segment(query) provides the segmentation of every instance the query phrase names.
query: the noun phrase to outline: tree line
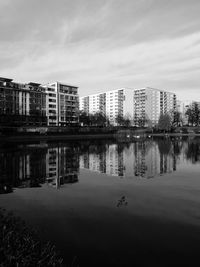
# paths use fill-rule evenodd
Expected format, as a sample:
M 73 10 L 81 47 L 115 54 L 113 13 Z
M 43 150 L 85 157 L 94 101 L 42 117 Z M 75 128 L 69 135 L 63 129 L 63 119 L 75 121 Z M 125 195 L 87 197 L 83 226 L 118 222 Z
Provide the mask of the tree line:
M 112 124 L 108 117 L 104 114 L 100 112 L 97 112 L 93 114 L 87 113 L 83 111 L 80 111 L 79 118 L 79 123 L 83 126 L 99 126 L 106 127 L 111 125 Z M 123 115 L 119 115 L 115 118 L 114 119 L 117 124 L 117 125 L 127 127 L 131 126 L 131 119 L 129 115 L 121 116 Z
M 185 124 L 188 126 L 200 126 L 200 104 L 197 102 L 193 102 L 188 108 L 184 115 L 187 120 L 185 123 L 183 120 L 183 115 L 181 112 L 177 111 L 172 111 L 168 113 L 160 115 L 158 123 L 156 127 L 157 128 L 161 130 L 168 131 L 174 128 L 182 126 Z M 106 127 L 112 124 L 114 122 L 109 120 L 109 118 L 105 114 L 101 112 L 97 112 L 93 114 L 89 114 L 83 111 L 80 111 L 79 116 L 79 121 L 80 125 L 85 126 L 97 126 Z M 126 116 L 118 115 L 115 119 L 114 117 L 114 121 L 118 126 L 129 127 L 132 125 L 132 121 L 131 116 L 127 114 Z M 144 125 L 152 126 L 152 124 L 150 120 L 146 118 L 141 118 L 137 119 L 137 126 L 142 127 L 146 126 Z
M 172 129 L 173 128 L 179 127 L 184 125 L 184 124 L 181 112 L 176 111 L 172 113 L 162 114 L 161 113 L 158 123 L 158 129 L 165 131 L 168 131 Z M 200 104 L 197 102 L 193 102 L 188 108 L 185 113 L 185 114 L 187 121 L 185 126 L 200 126 Z

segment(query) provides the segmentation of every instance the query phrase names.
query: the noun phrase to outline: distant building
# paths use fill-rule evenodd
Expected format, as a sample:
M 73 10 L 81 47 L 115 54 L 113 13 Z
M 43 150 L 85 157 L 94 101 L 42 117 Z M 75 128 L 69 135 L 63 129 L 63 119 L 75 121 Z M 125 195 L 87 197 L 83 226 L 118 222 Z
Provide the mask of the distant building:
M 176 109 L 176 94 L 162 90 L 146 87 L 148 88 L 133 89 L 123 88 L 105 92 L 106 93 L 95 94 L 83 97 L 80 98 L 80 104 L 79 106 L 80 110 L 93 114 L 93 113 L 100 112 L 106 115 L 109 119 L 112 124 L 117 125 L 116 118 L 119 116 L 126 116 L 131 120 L 131 125 L 140 126 L 153 126 L 157 124 L 160 116 L 160 114 L 173 113 Z
M 186 123 L 186 119 L 185 112 L 184 108 L 185 109 L 184 103 L 180 100 L 177 100 L 177 112 L 181 113 L 180 114 L 180 126 L 185 125 Z
M 31 82 L 27 84 L 15 83 L 12 79 L 4 78 L 0 77 L 0 123 L 8 125 L 36 125 L 41 126 L 47 124 L 46 109 L 46 96 L 45 89 L 40 84 Z
M 109 121 L 114 125 L 117 125 L 116 118 L 119 116 L 128 116 L 133 119 L 133 90 L 128 88 L 120 88 L 122 89 L 117 89 L 110 91 L 109 91 L 102 93 L 90 95 L 88 96 L 80 97 L 80 101 L 79 108 L 80 110 L 85 112 L 88 114 L 93 114 L 97 112 L 100 112 L 108 117 Z
M 74 125 L 78 123 L 78 110 L 79 104 L 78 87 L 65 84 L 58 82 L 52 82 L 54 83 L 50 83 L 43 85 L 46 89 L 47 99 L 47 111 L 48 125 L 51 126 L 59 126 Z
M 162 90 L 146 87 L 148 88 L 135 89 L 134 92 L 134 124 L 137 126 L 155 126 L 158 122 L 160 115 L 160 114 L 164 114 L 169 113 L 173 114 L 174 111 L 176 111 L 176 95 L 173 93 Z

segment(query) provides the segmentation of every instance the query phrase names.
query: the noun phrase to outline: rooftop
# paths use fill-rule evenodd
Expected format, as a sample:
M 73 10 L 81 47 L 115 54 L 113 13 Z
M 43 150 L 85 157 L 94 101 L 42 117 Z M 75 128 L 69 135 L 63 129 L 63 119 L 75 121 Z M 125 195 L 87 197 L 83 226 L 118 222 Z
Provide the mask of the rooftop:
M 0 77 L 0 81 L 7 82 L 11 82 L 13 79 L 2 77 Z

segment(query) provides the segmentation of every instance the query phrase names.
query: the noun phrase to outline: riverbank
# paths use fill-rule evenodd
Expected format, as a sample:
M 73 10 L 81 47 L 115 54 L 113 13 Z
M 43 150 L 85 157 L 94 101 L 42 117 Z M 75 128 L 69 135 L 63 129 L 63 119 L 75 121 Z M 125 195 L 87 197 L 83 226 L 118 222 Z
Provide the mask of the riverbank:
M 29 266 L 37 266 L 41 267 L 46 266 L 56 266 L 60 267 L 64 266 L 63 261 L 56 251 L 54 246 L 49 243 L 43 244 L 40 240 L 37 235 L 33 230 L 29 229 L 21 219 L 16 217 L 10 213 L 6 212 L 4 209 L 0 208 L 0 262 L 0 266 L 18 266 L 22 267 Z
M 37 135 L 33 134 L 23 135 L 7 135 L 9 136 L 1 135 L 0 138 L 0 143 L 7 142 L 17 142 L 48 141 L 56 141 L 81 140 L 91 140 L 102 139 L 100 140 L 107 139 L 113 139 L 131 141 L 138 140 L 155 137 L 160 137 L 164 138 L 173 137 L 196 137 L 200 136 L 200 133 L 189 134 L 185 133 L 165 133 L 167 134 L 159 133 L 147 133 L 143 134 L 139 133 L 132 133 L 132 134 L 124 132 L 124 134 L 120 134 L 118 135 L 117 133 L 113 134 L 114 133 L 106 134 L 82 134 L 66 135 L 62 134 L 58 135 L 57 134 L 53 135 L 45 135 L 41 134 Z
M 72 140 L 82 140 L 101 139 L 112 139 L 114 138 L 114 134 L 87 134 L 85 135 L 26 135 L 8 136 L 1 136 L 0 138 L 0 142 L 20 142 L 41 141 L 49 141 Z
M 0 127 L 0 142 L 32 142 L 45 141 L 78 140 L 109 139 L 115 139 L 118 141 L 132 141 L 143 140 L 147 138 L 158 137 L 187 137 L 187 136 L 191 137 L 200 136 L 200 129 L 197 127 L 180 128 L 180 127 L 176 129 L 176 132 L 161 133 L 153 131 L 151 128 L 138 128 L 130 127 L 132 128 L 112 127 L 97 127 L 92 126 L 84 127 L 38 127 L 29 126 L 25 127 Z

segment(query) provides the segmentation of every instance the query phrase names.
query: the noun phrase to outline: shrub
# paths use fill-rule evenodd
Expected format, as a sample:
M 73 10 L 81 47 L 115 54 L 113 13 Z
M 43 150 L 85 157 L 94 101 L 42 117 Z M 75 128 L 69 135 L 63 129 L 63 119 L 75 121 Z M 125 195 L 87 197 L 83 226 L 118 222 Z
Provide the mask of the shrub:
M 183 133 L 188 133 L 188 129 L 186 127 L 182 127 L 181 129 Z
M 22 267 L 29 266 L 40 266 L 38 267 L 47 266 L 64 266 L 63 261 L 59 256 L 56 251 L 54 246 L 49 243 L 43 244 L 39 239 L 37 235 L 34 231 L 29 229 L 21 219 L 14 216 L 10 213 L 8 213 L 3 209 L 0 208 L 0 262 L 0 266 L 4 267 L 9 266 L 18 266 Z

